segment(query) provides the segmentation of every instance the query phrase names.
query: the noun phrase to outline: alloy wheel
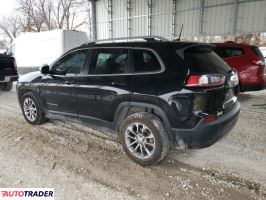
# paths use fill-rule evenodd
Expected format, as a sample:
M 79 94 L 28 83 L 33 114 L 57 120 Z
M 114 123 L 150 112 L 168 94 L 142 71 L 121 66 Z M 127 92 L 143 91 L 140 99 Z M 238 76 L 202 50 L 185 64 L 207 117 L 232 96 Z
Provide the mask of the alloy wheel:
M 36 120 L 37 116 L 37 109 L 36 105 L 32 99 L 28 97 L 28 98 L 25 99 L 23 104 L 24 112 L 25 115 L 28 120 L 32 122 Z
M 141 123 L 133 123 L 127 127 L 125 137 L 126 141 L 126 145 L 127 147 L 133 155 L 137 157 L 142 159 L 146 159 L 152 156 L 155 150 L 155 138 L 152 132 L 148 127 Z

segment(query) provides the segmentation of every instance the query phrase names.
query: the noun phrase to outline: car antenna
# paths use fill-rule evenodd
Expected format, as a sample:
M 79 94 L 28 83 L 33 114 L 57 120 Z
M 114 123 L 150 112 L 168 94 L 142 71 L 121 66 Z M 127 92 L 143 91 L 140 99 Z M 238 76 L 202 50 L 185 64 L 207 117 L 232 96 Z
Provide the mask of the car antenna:
M 181 29 L 179 35 L 179 37 L 178 38 L 173 40 L 174 41 L 179 41 L 180 42 L 181 41 L 181 37 L 183 29 L 183 25 L 182 23 Z

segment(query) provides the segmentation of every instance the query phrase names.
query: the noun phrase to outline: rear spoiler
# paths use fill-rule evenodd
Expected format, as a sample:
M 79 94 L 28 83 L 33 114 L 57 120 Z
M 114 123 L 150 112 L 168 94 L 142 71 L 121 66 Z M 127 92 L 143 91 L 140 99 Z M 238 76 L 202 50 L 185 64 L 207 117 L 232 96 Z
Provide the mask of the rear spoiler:
M 184 52 L 188 49 L 194 48 L 197 47 L 207 47 L 211 49 L 214 49 L 215 47 L 215 45 L 210 44 L 198 43 L 200 44 L 196 44 L 189 46 L 176 50 L 176 52 L 183 60 L 184 58 Z

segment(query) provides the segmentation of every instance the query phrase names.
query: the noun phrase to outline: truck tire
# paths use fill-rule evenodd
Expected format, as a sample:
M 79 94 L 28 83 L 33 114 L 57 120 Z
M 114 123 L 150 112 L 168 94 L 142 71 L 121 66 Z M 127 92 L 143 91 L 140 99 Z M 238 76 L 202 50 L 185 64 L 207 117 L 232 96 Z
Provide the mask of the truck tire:
M 8 82 L 6 83 L 1 83 L 0 86 L 1 90 L 4 91 L 10 91 L 12 89 L 13 83 L 14 82 Z
M 147 166 L 155 164 L 161 161 L 167 154 L 169 150 L 169 137 L 165 129 L 162 121 L 158 117 L 154 115 L 149 113 L 142 112 L 140 113 L 136 113 L 129 116 L 124 120 L 119 133 L 120 139 L 124 150 L 129 157 L 135 162 L 143 166 Z
M 45 123 L 47 120 L 47 118 L 45 117 L 43 112 L 41 108 L 38 100 L 36 96 L 31 92 L 28 92 L 23 95 L 22 102 L 21 107 L 22 105 L 22 112 L 24 117 L 27 122 L 33 125 L 39 125 Z

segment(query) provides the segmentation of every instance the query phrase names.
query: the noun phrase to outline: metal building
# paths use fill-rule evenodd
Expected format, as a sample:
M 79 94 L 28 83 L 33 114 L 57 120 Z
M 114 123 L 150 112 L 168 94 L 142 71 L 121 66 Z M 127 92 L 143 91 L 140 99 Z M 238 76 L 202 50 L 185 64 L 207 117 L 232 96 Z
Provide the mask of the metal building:
M 182 38 L 186 38 L 196 36 L 232 35 L 246 33 L 257 33 L 266 32 L 266 0 L 92 0 L 92 10 L 94 22 L 94 32 L 93 30 L 94 39 L 102 39 L 139 36 L 148 35 L 158 35 L 170 39 L 178 37 L 182 24 L 184 25 Z

